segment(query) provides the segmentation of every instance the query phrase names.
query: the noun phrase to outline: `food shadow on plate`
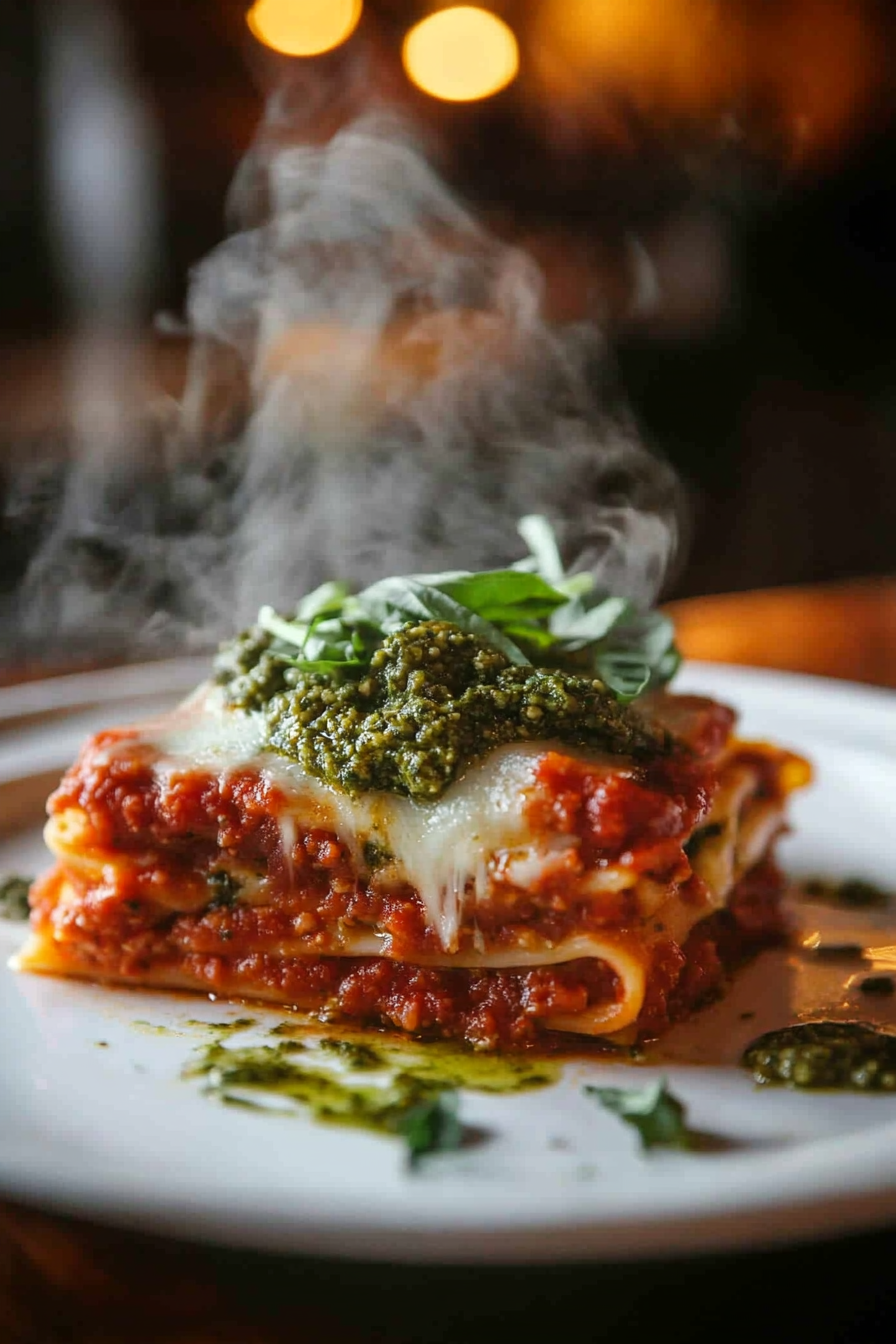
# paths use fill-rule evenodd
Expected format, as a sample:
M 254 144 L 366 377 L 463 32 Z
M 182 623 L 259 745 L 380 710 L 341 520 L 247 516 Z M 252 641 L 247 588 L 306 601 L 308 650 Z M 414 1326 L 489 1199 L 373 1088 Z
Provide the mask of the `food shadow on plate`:
M 766 950 L 737 972 L 723 997 L 672 1028 L 663 1038 L 645 1049 L 645 1062 L 651 1065 L 680 1064 L 732 1067 L 739 1064 L 743 1051 L 754 1038 L 766 1031 L 793 1021 L 800 1008 L 797 991 L 798 981 L 793 962 L 793 951 L 789 947 Z

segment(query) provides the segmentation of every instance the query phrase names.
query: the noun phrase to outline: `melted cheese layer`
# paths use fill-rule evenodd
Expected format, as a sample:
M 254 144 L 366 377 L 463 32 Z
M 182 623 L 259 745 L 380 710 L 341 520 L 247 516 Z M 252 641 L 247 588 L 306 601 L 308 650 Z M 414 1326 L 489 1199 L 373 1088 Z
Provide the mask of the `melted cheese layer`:
M 558 743 L 512 744 L 494 750 L 483 760 L 469 766 L 436 801 L 424 804 L 386 792 L 351 796 L 308 774 L 294 761 L 263 750 L 262 716 L 225 709 L 220 690 L 209 688 L 195 695 L 171 716 L 137 728 L 138 741 L 159 753 L 153 767 L 163 789 L 181 775 L 201 769 L 222 775 L 247 766 L 278 788 L 288 799 L 290 817 L 285 822 L 284 843 L 297 827 L 329 829 L 351 848 L 356 866 L 362 870 L 364 845 L 371 843 L 392 856 L 389 877 L 415 887 L 444 951 L 456 951 L 467 902 L 482 901 L 487 895 L 489 862 L 496 853 L 521 852 L 530 873 L 558 861 L 556 853 L 531 844 L 533 838 L 526 816 L 525 797 L 533 787 L 538 761 Z M 631 774 L 631 767 L 617 758 L 589 753 L 589 762 L 609 772 Z M 110 747 L 110 752 L 133 750 L 132 737 Z

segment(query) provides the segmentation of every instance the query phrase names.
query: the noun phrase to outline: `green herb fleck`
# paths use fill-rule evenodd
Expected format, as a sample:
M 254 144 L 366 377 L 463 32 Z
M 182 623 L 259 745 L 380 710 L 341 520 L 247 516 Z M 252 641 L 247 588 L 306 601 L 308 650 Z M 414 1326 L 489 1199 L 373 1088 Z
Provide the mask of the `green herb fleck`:
M 381 1055 L 371 1047 L 362 1043 L 340 1038 L 327 1038 L 319 1041 L 319 1048 L 326 1053 L 339 1057 L 347 1067 L 355 1071 L 364 1071 L 383 1067 L 384 1061 Z
M 0 918 L 16 921 L 26 921 L 29 916 L 29 906 L 28 895 L 33 879 L 26 878 L 18 875 L 10 875 L 0 879 Z
M 207 875 L 207 884 L 212 895 L 208 905 L 208 909 L 228 908 L 234 905 L 240 889 L 240 883 L 230 874 L 223 870 L 214 870 Z
M 886 891 L 865 880 L 854 878 L 840 883 L 838 891 L 838 897 L 840 904 L 854 908 L 884 908 L 890 903 L 890 896 Z
M 433 1098 L 411 1108 L 399 1119 L 397 1128 L 407 1144 L 408 1162 L 412 1169 L 418 1165 L 423 1157 L 437 1152 L 455 1150 L 461 1146 L 464 1131 L 459 1116 L 459 1101 L 457 1092 L 443 1092 Z
M 363 858 L 365 866 L 369 872 L 374 872 L 392 862 L 394 856 L 386 847 L 376 842 L 369 840 L 363 844 Z
M 595 1097 L 605 1108 L 613 1112 L 637 1129 L 644 1149 L 656 1146 L 664 1146 L 685 1149 L 692 1147 L 692 1136 L 685 1122 L 686 1111 L 684 1106 L 668 1089 L 666 1079 L 662 1078 L 640 1089 L 632 1089 L 586 1085 L 583 1090 L 587 1095 Z
M 855 877 L 836 881 L 813 877 L 803 880 L 797 887 L 797 891 L 814 902 L 855 909 L 885 909 L 891 902 L 891 897 L 887 891 L 864 879 Z
M 213 1033 L 217 1035 L 234 1033 L 245 1030 L 257 1024 L 257 1019 L 246 1017 L 241 1017 L 224 1021 L 210 1022 L 199 1019 L 187 1019 L 183 1025 L 192 1029 Z
M 225 1092 L 220 1092 L 219 1099 L 222 1104 L 229 1106 L 260 1112 L 264 1112 L 267 1108 L 263 1105 L 250 1099 Z

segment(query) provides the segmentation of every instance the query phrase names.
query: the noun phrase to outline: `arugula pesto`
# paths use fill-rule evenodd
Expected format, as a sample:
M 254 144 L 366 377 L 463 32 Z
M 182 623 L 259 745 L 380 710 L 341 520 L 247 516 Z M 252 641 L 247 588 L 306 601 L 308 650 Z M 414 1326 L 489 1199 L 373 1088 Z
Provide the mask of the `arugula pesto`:
M 532 553 L 512 569 L 381 580 L 355 596 L 339 583 L 327 583 L 301 601 L 291 619 L 263 607 L 256 627 L 221 648 L 215 670 L 230 706 L 262 714 L 267 746 L 348 793 L 383 790 L 425 801 L 437 798 L 467 763 L 506 743 L 544 739 L 642 758 L 668 749 L 668 738 L 627 705 L 646 689 L 667 682 L 679 664 L 670 622 L 657 613 L 639 613 L 626 600 L 593 593 L 590 575 L 564 573 L 552 532 L 542 518 L 528 518 L 519 525 Z

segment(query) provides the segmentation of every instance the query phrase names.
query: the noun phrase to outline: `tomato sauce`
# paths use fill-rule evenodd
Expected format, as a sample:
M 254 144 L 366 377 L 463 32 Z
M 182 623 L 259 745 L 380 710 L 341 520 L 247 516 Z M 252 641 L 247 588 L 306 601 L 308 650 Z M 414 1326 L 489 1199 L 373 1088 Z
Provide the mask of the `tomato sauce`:
M 489 1049 L 526 1046 L 541 1038 L 550 1018 L 616 1000 L 621 990 L 612 968 L 595 957 L 535 968 L 473 969 L 411 965 L 412 958 L 441 950 L 414 888 L 359 871 L 351 852 L 331 831 L 310 829 L 297 837 L 290 853 L 285 853 L 278 818 L 289 806 L 282 791 L 251 767 L 217 775 L 195 770 L 165 777 L 156 772 L 154 751 L 122 732 L 94 738 L 49 801 L 51 813 L 80 808 L 91 828 L 85 846 L 139 857 L 139 862 L 106 864 L 101 878 L 80 879 L 75 865 L 65 875 L 80 899 L 59 904 L 58 875 L 38 885 L 32 896 L 34 927 L 50 926 L 72 967 L 97 978 L 145 981 L 155 974 L 169 983 L 237 997 L 260 997 L 362 1022 L 387 1023 L 417 1035 L 454 1037 Z M 723 707 L 697 701 L 688 707 L 689 744 L 644 766 L 608 769 L 551 750 L 540 758 L 526 808 L 534 836 L 569 837 L 568 860 L 524 892 L 494 871 L 490 899 L 476 907 L 476 926 L 492 948 L 517 945 L 527 933 L 554 942 L 574 933 L 638 926 L 640 917 L 631 891 L 577 897 L 575 877 L 619 863 L 676 890 L 691 873 L 682 846 L 708 812 L 717 783 L 716 756 L 730 732 L 732 715 Z M 742 880 L 727 910 L 698 924 L 683 947 L 663 937 L 649 951 L 648 992 L 636 1027 L 641 1038 L 653 1037 L 720 990 L 730 969 L 753 948 L 781 934 L 778 872 L 768 863 Z M 216 897 L 211 879 L 220 865 L 234 864 L 261 880 L 262 900 Z M 331 936 L 338 929 L 385 934 L 389 957 L 333 956 Z M 283 954 L 281 946 L 299 943 L 302 955 Z
M 181 915 L 166 927 L 144 928 L 113 923 L 85 929 L 82 910 L 63 917 L 78 921 L 77 940 L 64 943 L 72 968 L 99 979 L 144 981 L 149 973 L 170 977 L 168 982 L 224 996 L 273 999 L 304 1010 L 370 1024 L 392 1025 L 417 1035 L 460 1039 L 480 1048 L 521 1048 L 542 1041 L 552 1015 L 576 1012 L 617 999 L 620 987 L 610 966 L 592 957 L 551 966 L 512 970 L 423 967 L 381 957 L 279 956 L 259 948 L 228 946 L 208 928 L 208 914 L 192 921 Z M 670 938 L 654 945 L 645 1000 L 637 1024 L 638 1039 L 652 1039 L 721 992 L 731 972 L 751 953 L 783 936 L 778 903 L 782 879 L 770 862 L 742 880 L 729 907 L 696 926 L 682 948 Z M 34 917 L 36 926 L 51 922 L 64 935 L 52 877 L 39 895 Z M 266 910 L 259 931 L 279 934 L 278 913 Z

